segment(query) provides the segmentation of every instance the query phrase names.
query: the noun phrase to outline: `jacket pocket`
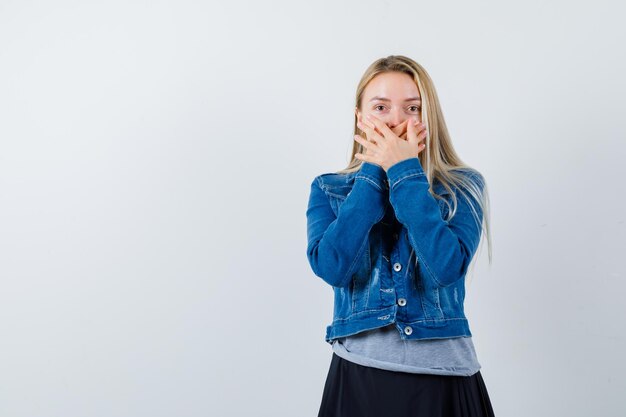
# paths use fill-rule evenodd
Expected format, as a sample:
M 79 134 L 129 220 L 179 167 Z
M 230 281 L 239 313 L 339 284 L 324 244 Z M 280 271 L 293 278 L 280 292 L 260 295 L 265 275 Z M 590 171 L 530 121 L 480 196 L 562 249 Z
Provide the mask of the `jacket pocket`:
M 346 186 L 325 186 L 324 190 L 329 200 L 331 207 L 333 211 L 336 216 L 338 215 L 339 209 L 347 197 L 352 187 Z
M 419 297 L 425 321 L 427 326 L 438 327 L 445 325 L 445 316 L 441 307 L 440 289 L 436 287 L 428 288 L 424 286 L 417 268 L 415 269 L 413 280 L 413 286 Z
M 441 215 L 441 218 L 446 221 L 448 221 L 447 217 L 448 217 L 450 210 L 450 205 L 452 204 L 450 194 L 444 189 L 443 189 L 440 194 L 440 198 L 436 198 L 440 211 Z
M 371 262 L 371 253 L 369 246 L 365 248 L 365 252 L 359 262 L 359 267 L 352 277 L 352 283 L 351 287 L 352 291 L 352 307 L 353 313 L 365 309 L 370 304 L 370 293 L 375 290 L 371 286 L 372 282 L 371 271 L 372 273 Z
M 348 318 L 352 313 L 351 297 L 352 291 L 352 287 L 333 287 L 334 293 L 334 302 L 333 317 L 333 321 L 340 320 L 344 320 Z
M 332 209 L 336 217 L 337 216 L 338 216 L 339 209 L 345 200 L 346 196 L 329 195 L 329 201 Z

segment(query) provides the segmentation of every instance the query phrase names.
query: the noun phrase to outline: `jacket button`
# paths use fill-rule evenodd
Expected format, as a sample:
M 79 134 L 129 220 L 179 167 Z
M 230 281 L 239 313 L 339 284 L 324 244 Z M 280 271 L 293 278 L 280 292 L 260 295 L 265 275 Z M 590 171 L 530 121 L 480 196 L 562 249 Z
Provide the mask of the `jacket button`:
M 404 330 L 405 334 L 409 335 L 412 334 L 412 328 L 410 326 L 406 326 Z
M 395 263 L 393 266 L 393 267 L 395 271 L 399 271 L 403 268 L 402 267 L 400 263 Z
M 406 299 L 402 298 L 398 299 L 398 305 L 403 306 L 407 305 L 406 304 Z
M 398 233 L 394 233 L 393 235 L 393 239 L 396 240 L 398 240 Z

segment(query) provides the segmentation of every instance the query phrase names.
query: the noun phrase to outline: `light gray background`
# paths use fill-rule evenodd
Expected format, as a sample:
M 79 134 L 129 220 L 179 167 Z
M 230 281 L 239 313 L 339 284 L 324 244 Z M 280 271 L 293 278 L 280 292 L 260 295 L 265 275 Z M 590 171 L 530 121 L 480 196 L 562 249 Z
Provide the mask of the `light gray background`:
M 402 1 L 278 2 L 105 1 L 0 1 L 0 416 L 316 416 L 332 352 L 323 335 L 332 317 L 332 289 L 313 274 L 306 260 L 306 205 L 313 176 L 345 167 L 351 144 L 352 107 L 357 81 L 372 60 L 391 54 L 406 54 L 425 66 L 434 80 L 455 147 L 466 162 L 483 172 L 491 192 L 494 262 L 489 268 L 485 243 L 467 286 L 466 308 L 484 378 L 497 416 L 623 416 L 626 385 L 625 284 L 624 111 L 625 77 L 623 9 L 618 2 L 407 2 Z

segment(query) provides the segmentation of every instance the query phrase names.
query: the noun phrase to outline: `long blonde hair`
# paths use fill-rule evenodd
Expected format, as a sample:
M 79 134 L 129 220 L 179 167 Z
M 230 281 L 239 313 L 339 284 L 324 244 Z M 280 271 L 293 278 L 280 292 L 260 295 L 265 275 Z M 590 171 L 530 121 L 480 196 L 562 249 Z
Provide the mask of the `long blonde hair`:
M 426 146 L 420 153 L 418 157 L 430 184 L 429 191 L 434 198 L 444 200 L 449 208 L 447 222 L 456 214 L 457 203 L 456 194 L 451 190 L 453 186 L 469 201 L 475 221 L 480 224 L 477 212 L 471 200 L 467 198 L 467 192 L 477 201 L 483 214 L 482 228 L 488 243 L 488 254 L 489 264 L 492 264 L 492 242 L 490 230 L 490 206 L 487 185 L 484 179 L 480 173 L 463 162 L 454 149 L 444 118 L 433 82 L 425 69 L 415 61 L 405 56 L 399 55 L 392 55 L 376 60 L 367 68 L 357 87 L 356 96 L 356 107 L 362 111 L 362 97 L 368 83 L 377 75 L 388 72 L 400 72 L 411 76 L 415 82 L 420 93 L 422 105 L 422 120 L 425 124 L 427 129 Z M 365 149 L 360 143 L 353 141 L 353 146 L 350 161 L 347 167 L 336 173 L 348 173 L 356 171 L 361 168 L 362 160 L 355 158 L 355 153 L 364 153 Z M 444 198 L 434 193 L 433 188 L 434 181 L 439 182 L 452 195 L 452 206 Z M 355 113 L 354 126 L 354 135 L 367 136 L 357 126 L 357 117 Z

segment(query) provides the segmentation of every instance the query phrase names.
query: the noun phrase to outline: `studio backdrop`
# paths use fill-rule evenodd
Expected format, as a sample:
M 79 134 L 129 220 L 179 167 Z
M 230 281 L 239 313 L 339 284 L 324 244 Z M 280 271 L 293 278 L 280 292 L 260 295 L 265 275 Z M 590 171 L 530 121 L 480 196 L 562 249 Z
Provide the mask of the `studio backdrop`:
M 316 416 L 332 354 L 323 336 L 332 318 L 333 289 L 313 273 L 306 257 L 306 206 L 313 177 L 346 167 L 351 152 L 356 84 L 371 61 L 392 54 L 407 55 L 425 67 L 434 81 L 454 146 L 463 160 L 485 176 L 490 198 L 494 261 L 489 265 L 484 241 L 466 283 L 466 310 L 482 372 L 497 416 L 625 416 L 626 364 L 625 292 L 626 202 L 624 194 L 626 130 L 623 120 L 626 73 L 624 7 L 617 2 L 545 1 L 501 2 L 347 1 L 213 2 L 65 1 L 0 1 L 0 417 Z

